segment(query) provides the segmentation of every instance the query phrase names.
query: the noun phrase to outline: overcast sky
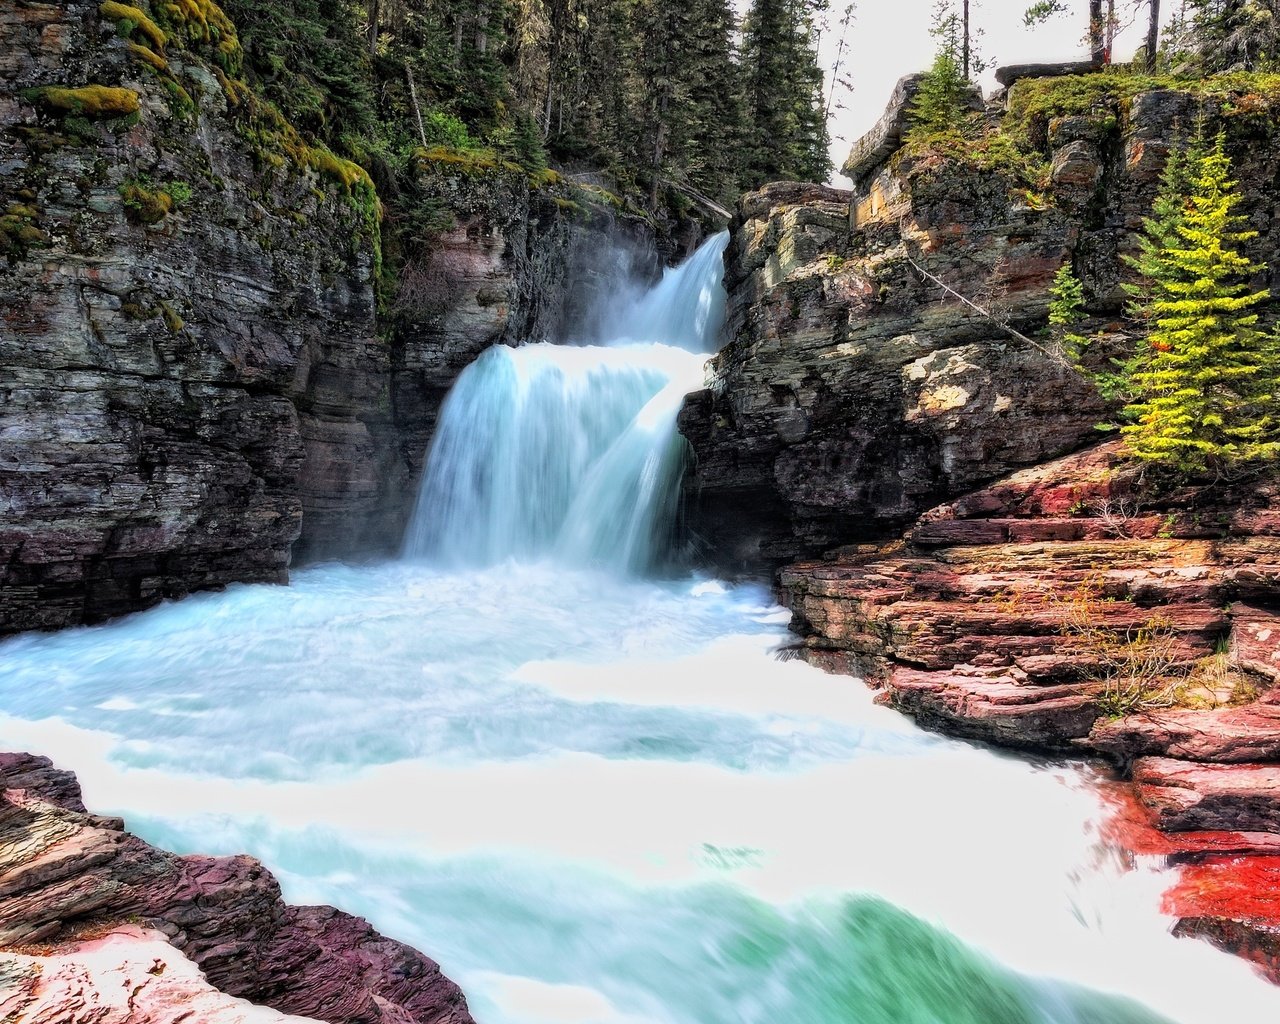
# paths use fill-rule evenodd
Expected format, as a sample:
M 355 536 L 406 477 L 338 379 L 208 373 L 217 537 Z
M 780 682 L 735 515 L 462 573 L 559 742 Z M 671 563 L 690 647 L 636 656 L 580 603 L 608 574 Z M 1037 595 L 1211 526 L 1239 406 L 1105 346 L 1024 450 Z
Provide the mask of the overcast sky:
M 837 169 L 842 165 L 852 141 L 879 119 L 896 80 L 904 74 L 926 69 L 932 60 L 937 42 L 928 34 L 933 0 L 858 0 L 844 67 L 850 69 L 855 93 L 842 97 L 847 108 L 832 116 L 832 162 Z M 1086 0 L 1067 0 L 1074 10 L 1032 30 L 1022 26 L 1022 14 L 1031 0 L 973 0 L 971 17 L 975 25 L 986 30 L 979 45 L 984 56 L 998 65 L 1053 60 L 1080 59 L 1088 56 L 1084 39 Z M 1129 59 L 1145 39 L 1145 1 L 1135 15 L 1134 0 L 1117 0 L 1117 17 L 1133 22 L 1119 37 L 1115 49 L 1116 60 Z M 823 64 L 829 75 L 835 53 L 838 26 L 823 41 Z M 988 92 L 996 84 L 988 71 L 981 82 Z M 832 183 L 846 188 L 850 184 L 846 178 L 835 176 Z M 844 0 L 831 0 L 837 18 Z M 1166 0 L 1166 9 L 1176 6 Z

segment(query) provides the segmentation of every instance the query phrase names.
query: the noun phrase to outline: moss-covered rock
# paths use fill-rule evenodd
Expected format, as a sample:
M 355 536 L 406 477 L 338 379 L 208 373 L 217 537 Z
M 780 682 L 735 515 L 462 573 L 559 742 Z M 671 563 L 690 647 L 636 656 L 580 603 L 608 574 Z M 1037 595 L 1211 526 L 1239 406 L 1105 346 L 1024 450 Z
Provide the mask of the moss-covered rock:
M 32 88 L 22 91 L 23 98 L 45 113 L 55 116 L 77 115 L 92 119 L 115 118 L 136 114 L 139 110 L 140 98 L 137 92 L 129 88 L 92 84 L 79 87 L 51 85 Z

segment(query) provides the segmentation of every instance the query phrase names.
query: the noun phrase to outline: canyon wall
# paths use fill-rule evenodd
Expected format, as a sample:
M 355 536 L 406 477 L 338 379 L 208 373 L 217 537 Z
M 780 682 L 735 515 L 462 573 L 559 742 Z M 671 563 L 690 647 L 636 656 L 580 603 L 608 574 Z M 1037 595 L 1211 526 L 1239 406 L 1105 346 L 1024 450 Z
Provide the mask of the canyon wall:
M 90 622 L 195 590 L 238 581 L 284 581 L 291 562 L 394 551 L 410 507 L 436 410 L 453 377 L 486 345 L 557 332 L 561 316 L 608 271 L 598 252 L 618 236 L 635 265 L 652 271 L 658 262 L 652 238 L 633 223 L 561 198 L 553 184 L 507 166 L 484 171 L 423 163 L 420 190 L 441 205 L 448 223 L 434 243 L 441 260 L 430 300 L 409 315 L 381 316 L 386 271 L 380 265 L 379 199 L 365 170 L 306 140 L 240 78 L 236 29 L 214 4 L 128 5 L 67 0 L 4 5 L 0 12 L 0 436 L 0 633 Z
M 775 184 L 742 200 L 728 253 L 729 341 L 714 362 L 710 387 L 687 400 L 680 423 L 696 454 L 689 516 L 711 562 L 728 571 L 777 571 L 779 597 L 791 609 L 799 656 L 828 670 L 862 677 L 885 703 L 940 731 L 1026 752 L 1085 755 L 1109 762 L 1122 780 L 1107 837 L 1138 854 L 1170 858 L 1180 879 L 1164 900 L 1179 934 L 1202 937 L 1253 961 L 1280 982 L 1280 612 L 1280 470 L 1268 463 L 1229 474 L 1179 475 L 1143 466 L 1095 428 L 1114 411 L 1083 372 L 1054 354 L 1045 332 L 1053 275 L 1068 262 L 1085 287 L 1089 368 L 1105 368 L 1135 343 L 1123 316 L 1133 255 L 1170 150 L 1192 134 L 1224 135 L 1242 197 L 1247 255 L 1266 266 L 1249 286 L 1272 291 L 1279 257 L 1280 96 L 1265 76 L 1239 76 L 1175 88 L 1120 70 L 1051 81 L 1026 77 L 990 103 L 967 139 L 905 140 L 909 82 L 846 166 L 855 190 Z
M 1091 444 L 1108 409 L 1090 380 L 1045 352 L 1034 340 L 1045 326 L 1053 274 L 1069 261 L 1085 286 L 1091 330 L 1108 330 L 1126 302 L 1124 255 L 1133 253 L 1170 147 L 1200 126 L 1208 137 L 1222 129 L 1246 198 L 1241 210 L 1259 236 L 1249 243 L 1250 256 L 1276 267 L 1280 250 L 1274 183 L 1280 175 L 1280 155 L 1274 146 L 1276 100 L 1248 87 L 1209 96 L 1158 87 L 1139 92 L 1130 77 L 1018 81 L 986 110 L 987 141 L 949 149 L 902 144 L 910 90 L 903 88 L 871 137 L 859 143 L 845 171 L 857 182 L 853 192 L 801 184 L 773 184 L 742 199 L 727 256 L 728 343 L 713 363 L 711 385 L 687 401 L 680 425 L 696 451 L 690 519 L 715 565 L 735 571 L 763 571 L 846 544 L 896 535 L 926 509 L 1010 472 Z M 1034 339 L 1028 345 L 954 295 L 958 293 Z M 1106 365 L 1105 343 L 1091 357 Z

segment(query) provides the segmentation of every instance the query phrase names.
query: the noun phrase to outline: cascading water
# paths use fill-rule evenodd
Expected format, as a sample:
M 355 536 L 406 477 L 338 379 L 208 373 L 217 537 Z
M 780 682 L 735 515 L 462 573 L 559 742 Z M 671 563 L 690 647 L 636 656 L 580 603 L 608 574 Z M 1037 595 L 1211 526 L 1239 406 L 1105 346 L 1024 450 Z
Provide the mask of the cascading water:
M 459 381 L 433 452 L 412 549 L 424 557 L 374 566 L 320 566 L 297 572 L 292 587 L 233 586 L 100 626 L 0 642 L 0 747 L 44 751 L 81 774 L 87 803 L 170 849 L 212 853 L 253 852 L 275 870 L 293 902 L 333 902 L 429 952 L 464 989 L 481 1024 L 1220 1024 L 1277 1019 L 1280 992 L 1207 944 L 1173 938 L 1157 909 L 1168 875 L 1152 864 L 1129 871 L 1097 836 L 1103 805 L 1089 773 L 1076 767 L 1042 767 L 920 732 L 855 682 L 771 656 L 788 638 L 785 615 L 762 590 L 695 578 L 651 579 L 607 570 L 636 561 L 613 550 L 648 543 L 669 491 L 646 483 L 645 462 L 668 443 L 646 427 L 669 421 L 685 362 L 652 345 L 606 348 L 493 350 Z
M 610 320 L 620 326 L 606 346 L 494 346 L 479 357 L 460 377 L 444 405 L 427 463 L 416 511 L 406 536 L 406 555 L 438 564 L 484 566 L 509 558 L 532 559 L 553 556 L 565 563 L 643 572 L 668 554 L 686 447 L 674 427 L 682 396 L 699 385 L 704 358 L 713 349 L 723 321 L 722 255 L 728 235 L 712 236 L 682 267 L 666 270 L 662 281 L 642 296 L 622 298 Z

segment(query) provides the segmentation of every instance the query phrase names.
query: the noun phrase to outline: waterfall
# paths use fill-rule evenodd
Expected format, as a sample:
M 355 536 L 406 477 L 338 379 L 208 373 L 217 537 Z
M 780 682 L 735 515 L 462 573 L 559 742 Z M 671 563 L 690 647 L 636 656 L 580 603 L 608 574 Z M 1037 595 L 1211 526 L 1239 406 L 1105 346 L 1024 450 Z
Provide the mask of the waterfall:
M 619 296 L 611 312 L 612 336 L 595 345 L 492 346 L 461 374 L 443 405 L 404 550 L 407 557 L 453 566 L 484 566 L 510 559 L 526 561 L 552 557 L 564 563 L 643 573 L 670 553 L 686 447 L 675 426 L 683 395 L 699 386 L 706 355 L 714 349 L 723 321 L 722 255 L 728 236 L 723 232 L 706 241 L 695 254 L 643 294 Z
M 658 284 L 638 295 L 625 297 L 618 303 L 617 340 L 640 342 L 659 342 L 698 352 L 712 352 L 724 321 L 726 296 L 723 286 L 723 254 L 729 239 L 727 230 L 710 238 L 684 263 L 676 268 L 667 268 Z

